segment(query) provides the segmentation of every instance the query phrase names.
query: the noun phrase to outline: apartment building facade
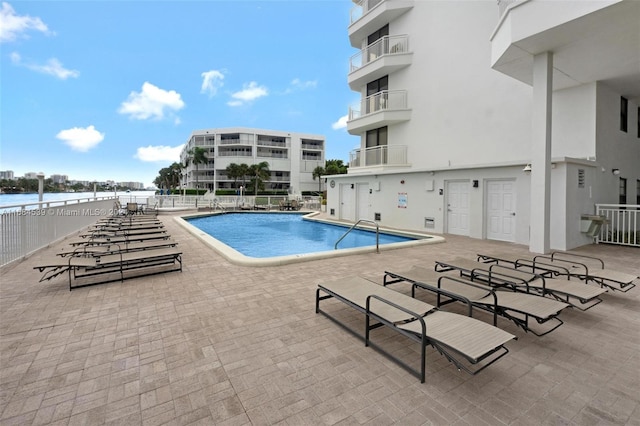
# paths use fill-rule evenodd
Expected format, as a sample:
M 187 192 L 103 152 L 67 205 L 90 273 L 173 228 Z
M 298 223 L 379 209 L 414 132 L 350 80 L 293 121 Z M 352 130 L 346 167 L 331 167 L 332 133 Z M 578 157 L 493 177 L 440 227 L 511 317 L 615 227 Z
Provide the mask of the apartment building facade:
M 354 2 L 348 33 L 351 44 L 357 51 L 351 59 L 347 79 L 351 89 L 360 93 L 361 101 L 349 109 L 348 132 L 360 138 L 360 147 L 350 154 L 348 174 L 327 177 L 328 213 L 345 220 L 369 219 L 388 226 L 528 244 L 532 252 L 571 248 L 590 243 L 593 239 L 581 230 L 581 215 L 594 213 L 595 203 L 634 203 L 640 187 L 640 3 L 632 0 L 583 2 L 530 0 L 526 1 L 466 1 L 366 0 Z
M 325 167 L 325 137 L 320 135 L 240 127 L 197 130 L 193 132 L 185 144 L 180 156 L 181 163 L 189 165 L 183 170 L 182 183 L 187 188 L 193 188 L 197 185 L 210 191 L 237 189 L 239 182 L 227 176 L 226 169 L 231 163 L 253 165 L 264 161 L 268 163 L 271 177 L 265 184 L 265 191 L 285 191 L 298 194 L 307 191 L 317 191 L 318 181 L 313 179 L 313 171 L 317 166 Z M 206 164 L 195 165 L 189 160 L 189 152 L 196 147 L 204 148 L 207 159 Z

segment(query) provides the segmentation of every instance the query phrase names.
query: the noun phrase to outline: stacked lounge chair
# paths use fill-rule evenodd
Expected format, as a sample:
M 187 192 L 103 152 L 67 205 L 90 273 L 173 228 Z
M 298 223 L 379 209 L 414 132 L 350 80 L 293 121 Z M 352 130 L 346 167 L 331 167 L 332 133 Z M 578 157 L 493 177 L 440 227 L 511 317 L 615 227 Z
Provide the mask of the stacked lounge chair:
M 501 317 L 509 320 L 526 332 L 530 332 L 537 336 L 542 336 L 547 334 L 561 326 L 563 322 L 558 316 L 569 304 L 537 295 L 518 292 L 505 288 L 498 289 L 487 283 L 476 281 L 459 276 L 447 275 L 423 267 L 415 266 L 406 271 L 385 271 L 384 286 L 405 281 L 412 285 L 412 296 L 417 288 L 436 294 L 438 307 L 455 302 L 462 302 L 476 309 L 486 311 L 493 315 L 493 324 L 497 327 L 497 318 Z M 537 325 L 533 327 L 533 319 Z
M 510 264 L 516 268 L 550 276 L 564 276 L 598 284 L 599 286 L 616 291 L 626 292 L 635 287 L 639 276 L 606 268 L 602 260 L 595 257 L 564 252 L 554 252 L 549 255 L 539 255 L 529 258 L 507 254 L 496 254 L 482 253 L 477 255 L 479 259 L 485 261 L 493 261 L 499 264 Z
M 318 284 L 316 292 L 316 313 L 321 313 L 356 335 L 363 338 L 366 346 L 372 346 L 386 356 L 394 360 L 420 378 L 421 382 L 425 382 L 426 349 L 430 345 L 459 369 L 472 374 L 478 373 L 508 353 L 505 344 L 516 338 L 512 334 L 486 323 L 467 316 L 440 310 L 436 307 L 404 294 L 372 282 L 362 277 L 347 277 L 347 278 Z M 420 369 L 413 368 L 378 345 L 371 341 L 371 331 L 381 326 L 385 326 L 421 345 Z M 365 314 L 364 336 L 341 322 L 329 313 L 320 309 L 320 302 L 332 298 L 338 300 L 360 312 Z
M 437 261 L 435 271 L 458 271 L 461 275 L 477 281 L 487 282 L 494 287 L 505 287 L 512 290 L 549 297 L 565 302 L 580 310 L 587 310 L 602 302 L 601 295 L 608 290 L 597 286 L 572 280 L 567 276 L 563 278 L 546 276 L 542 274 L 530 272 L 515 268 L 512 264 L 502 265 L 492 262 L 488 263 L 462 258 L 457 258 L 451 261 Z
M 166 231 L 161 222 L 156 219 L 132 219 L 137 216 L 124 217 L 116 217 L 104 219 L 95 224 L 88 232 L 83 233 L 79 239 L 73 240 L 55 256 L 44 260 L 34 268 L 44 273 L 39 282 L 47 281 L 61 274 L 68 274 L 69 289 L 117 281 L 143 276 L 173 271 L 182 271 L 182 253 Z M 136 226 L 145 224 L 139 228 Z

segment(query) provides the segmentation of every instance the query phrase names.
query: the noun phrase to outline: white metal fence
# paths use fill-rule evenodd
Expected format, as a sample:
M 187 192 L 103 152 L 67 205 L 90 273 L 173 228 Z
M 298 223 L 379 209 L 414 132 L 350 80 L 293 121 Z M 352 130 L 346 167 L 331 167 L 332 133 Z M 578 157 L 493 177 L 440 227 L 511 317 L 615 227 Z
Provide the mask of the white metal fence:
M 85 199 L 40 202 L 20 205 L 2 206 L 2 213 L 0 213 L 0 231 L 1 237 L 0 258 L 0 266 L 6 265 L 81 229 L 96 222 L 99 218 L 112 215 L 116 212 L 114 196 Z
M 162 212 L 162 209 L 204 209 L 208 208 L 214 210 L 242 210 L 247 209 L 278 210 L 280 202 L 292 197 L 282 195 L 276 196 L 260 196 L 246 195 L 238 196 L 234 195 L 224 196 L 195 196 L 167 195 L 161 196 L 150 197 L 147 202 L 150 207 L 158 207 Z M 302 196 L 301 199 L 304 209 L 313 210 L 321 210 L 321 199 L 317 196 Z
M 601 228 L 599 236 L 596 239 L 596 243 L 606 243 L 640 247 L 640 205 L 601 204 L 596 204 L 596 214 L 607 218 Z

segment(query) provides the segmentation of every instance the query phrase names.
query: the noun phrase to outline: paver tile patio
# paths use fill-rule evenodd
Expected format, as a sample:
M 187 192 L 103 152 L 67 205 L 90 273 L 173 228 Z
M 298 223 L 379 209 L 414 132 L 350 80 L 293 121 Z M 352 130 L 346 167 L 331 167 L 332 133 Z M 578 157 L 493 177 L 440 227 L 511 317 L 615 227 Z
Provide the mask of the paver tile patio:
M 253 268 L 231 264 L 175 223 L 172 216 L 159 216 L 184 253 L 182 271 L 76 289 L 70 293 L 64 275 L 44 284 L 33 266 L 67 243 L 62 241 L 0 271 L 0 424 L 15 424 L 143 424 L 299 425 L 304 424 L 631 424 L 640 425 L 640 287 L 625 293 L 606 292 L 603 303 L 588 311 L 568 310 L 560 315 L 566 324 L 547 336 L 535 338 L 501 319 L 499 325 L 519 338 L 508 344 L 511 353 L 477 376 L 467 376 L 430 348 L 427 353 L 427 376 L 425 384 L 314 310 L 315 288 L 319 282 L 356 274 L 381 279 L 385 269 L 403 270 L 413 265 L 432 266 L 434 261 L 473 256 L 479 252 L 510 252 L 528 255 L 527 246 L 446 235 L 446 243 L 284 265 Z M 574 251 L 603 258 L 608 267 L 635 274 L 640 273 L 640 250 L 636 248 L 591 244 Z M 418 359 L 416 344 L 381 328 L 375 339 L 415 365 Z M 353 326 L 362 327 L 363 316 L 337 302 L 326 301 L 326 308 Z M 394 288 L 407 293 L 410 287 L 399 284 Z M 476 318 L 490 322 L 490 316 L 479 313 Z

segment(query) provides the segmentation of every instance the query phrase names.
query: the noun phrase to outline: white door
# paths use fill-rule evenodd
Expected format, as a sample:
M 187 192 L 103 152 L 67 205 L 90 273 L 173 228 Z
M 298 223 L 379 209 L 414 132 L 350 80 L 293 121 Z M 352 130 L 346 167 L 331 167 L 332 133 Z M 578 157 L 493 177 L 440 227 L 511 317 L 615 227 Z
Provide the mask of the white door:
M 369 213 L 369 186 L 367 182 L 363 184 L 357 184 L 357 209 L 356 217 L 359 221 L 359 219 L 366 219 L 370 220 Z
M 340 184 L 340 204 L 339 219 L 347 220 L 355 222 L 355 189 L 353 188 L 353 184 Z
M 451 234 L 469 236 L 469 181 L 452 181 L 447 183 L 447 193 L 446 197 L 447 207 L 447 232 Z
M 492 181 L 487 183 L 487 210 L 486 214 L 487 220 L 487 228 L 486 233 L 487 239 L 514 242 L 515 238 L 516 194 L 514 181 Z

